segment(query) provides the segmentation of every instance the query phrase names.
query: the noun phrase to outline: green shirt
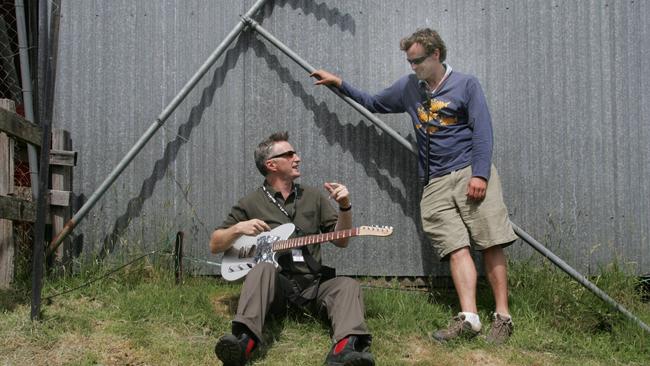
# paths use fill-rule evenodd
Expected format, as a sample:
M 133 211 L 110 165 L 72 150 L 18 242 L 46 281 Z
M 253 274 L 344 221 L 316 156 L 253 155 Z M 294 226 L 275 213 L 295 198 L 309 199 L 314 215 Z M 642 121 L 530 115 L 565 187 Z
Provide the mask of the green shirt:
M 294 189 L 285 201 L 280 192 L 276 192 L 271 186 L 264 182 L 266 189 L 287 212 L 292 218 L 287 217 L 276 204 L 272 202 L 261 187 L 245 196 L 232 208 L 230 213 L 219 229 L 225 229 L 239 222 L 254 219 L 259 219 L 267 223 L 272 229 L 286 223 L 293 222 L 297 228 L 292 237 L 302 236 L 330 232 L 334 230 L 338 218 L 338 214 L 326 196 L 320 191 L 311 187 L 304 187 L 298 184 L 294 184 Z M 290 252 L 282 256 L 280 261 L 284 272 L 297 273 L 311 273 L 305 262 L 292 262 Z M 321 263 L 320 245 L 316 244 L 306 247 L 317 262 Z

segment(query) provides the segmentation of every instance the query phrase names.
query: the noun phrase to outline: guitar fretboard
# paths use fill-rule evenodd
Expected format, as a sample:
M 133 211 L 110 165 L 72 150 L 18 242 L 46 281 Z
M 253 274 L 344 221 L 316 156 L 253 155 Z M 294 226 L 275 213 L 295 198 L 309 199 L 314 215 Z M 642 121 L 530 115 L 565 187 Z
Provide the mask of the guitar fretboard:
M 314 244 L 357 236 L 359 232 L 359 228 L 353 228 L 351 229 L 343 230 L 320 234 L 311 235 L 297 238 L 277 241 L 273 244 L 273 250 L 276 251 L 286 250 Z

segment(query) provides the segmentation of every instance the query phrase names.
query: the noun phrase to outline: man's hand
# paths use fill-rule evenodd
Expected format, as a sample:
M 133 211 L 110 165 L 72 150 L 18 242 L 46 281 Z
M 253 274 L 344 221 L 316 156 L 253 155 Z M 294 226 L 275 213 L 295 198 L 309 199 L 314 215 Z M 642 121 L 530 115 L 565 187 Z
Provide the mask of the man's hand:
M 257 219 L 250 219 L 252 220 L 244 221 L 240 222 L 234 225 L 236 234 L 251 236 L 255 236 L 261 233 L 266 231 L 270 231 L 271 229 L 264 221 Z
M 339 213 L 337 222 L 334 230 L 337 231 L 351 229 L 352 227 L 352 223 L 351 204 L 347 188 L 343 184 L 333 183 L 324 183 L 324 187 L 329 193 L 329 197 L 335 200 L 339 204 L 339 209 L 344 209 Z M 347 247 L 349 238 L 333 240 L 332 243 L 338 247 L 343 248 Z
M 341 184 L 337 183 L 325 183 L 324 185 L 325 189 L 329 192 L 329 197 L 335 200 L 338 204 L 340 208 L 346 208 L 350 206 L 349 192 L 345 186 Z
M 253 220 L 243 221 L 224 229 L 217 229 L 211 234 L 209 246 L 212 253 L 214 254 L 224 252 L 232 247 L 233 243 L 240 237 L 243 235 L 251 236 L 255 236 L 263 232 L 272 230 L 264 221 L 257 219 L 251 219 Z
M 467 191 L 466 195 L 469 199 L 479 201 L 485 198 L 486 191 L 488 182 L 484 179 L 480 177 L 472 177 L 469 182 Z
M 340 89 L 343 80 L 339 77 L 327 71 L 323 70 L 318 70 L 313 72 L 310 76 L 318 79 L 314 84 L 316 85 L 320 85 L 333 86 Z

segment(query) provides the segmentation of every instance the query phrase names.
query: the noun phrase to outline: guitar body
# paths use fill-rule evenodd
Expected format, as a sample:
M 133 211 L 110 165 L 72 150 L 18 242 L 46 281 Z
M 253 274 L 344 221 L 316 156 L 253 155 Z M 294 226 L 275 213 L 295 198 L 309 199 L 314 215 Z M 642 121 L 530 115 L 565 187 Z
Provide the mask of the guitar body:
M 231 248 L 225 252 L 221 264 L 221 274 L 223 278 L 229 281 L 234 281 L 243 278 L 255 265 L 265 262 L 271 263 L 278 267 L 276 253 L 273 249 L 273 243 L 279 240 L 286 240 L 295 231 L 295 225 L 291 223 L 287 223 L 277 227 L 269 232 L 264 232 L 254 237 L 245 235 L 236 240 Z

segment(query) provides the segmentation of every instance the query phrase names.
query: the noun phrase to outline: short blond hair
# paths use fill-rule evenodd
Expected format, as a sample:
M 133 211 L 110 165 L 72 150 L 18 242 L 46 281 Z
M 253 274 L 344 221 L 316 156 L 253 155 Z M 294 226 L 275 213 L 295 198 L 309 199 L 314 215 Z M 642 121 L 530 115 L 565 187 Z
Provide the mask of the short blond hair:
M 446 46 L 444 42 L 438 33 L 438 32 L 429 28 L 422 28 L 424 29 L 419 29 L 411 35 L 402 39 L 400 42 L 400 48 L 402 51 L 406 51 L 415 43 L 420 44 L 425 50 L 428 55 L 432 55 L 437 48 L 440 54 L 440 62 L 444 62 L 446 58 L 446 52 L 447 54 Z

